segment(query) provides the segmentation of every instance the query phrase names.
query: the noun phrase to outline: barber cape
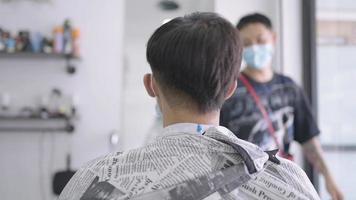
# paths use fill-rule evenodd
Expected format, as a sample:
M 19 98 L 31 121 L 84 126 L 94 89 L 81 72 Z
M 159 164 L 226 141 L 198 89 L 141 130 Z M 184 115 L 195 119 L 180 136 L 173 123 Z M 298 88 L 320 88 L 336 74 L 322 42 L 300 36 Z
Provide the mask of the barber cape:
M 138 199 L 164 199 L 189 200 L 204 199 L 208 200 L 217 199 L 261 199 L 265 200 L 296 199 L 300 200 L 319 199 L 317 193 L 304 172 L 292 162 L 263 151 L 258 147 L 248 142 L 239 139 L 230 131 L 223 127 L 208 127 L 202 135 L 191 129 L 183 127 L 193 126 L 192 124 L 182 125 L 177 124 L 163 129 L 163 136 L 159 137 L 152 143 L 144 147 L 120 153 L 113 153 L 89 162 L 76 173 L 67 185 L 60 196 L 59 200 L 78 199 L 83 200 L 96 199 L 105 200 Z M 180 125 L 182 128 L 173 128 Z

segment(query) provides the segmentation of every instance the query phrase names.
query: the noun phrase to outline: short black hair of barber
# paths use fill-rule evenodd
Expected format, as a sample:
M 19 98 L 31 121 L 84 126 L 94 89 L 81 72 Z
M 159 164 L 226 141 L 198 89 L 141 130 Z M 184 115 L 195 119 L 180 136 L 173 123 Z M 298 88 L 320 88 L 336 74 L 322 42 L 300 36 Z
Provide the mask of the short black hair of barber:
M 253 23 L 260 23 L 264 25 L 269 29 L 272 29 L 272 24 L 270 19 L 266 16 L 262 14 L 258 13 L 254 13 L 245 16 L 240 19 L 236 26 L 237 29 L 240 30 L 242 29 L 246 26 Z
M 195 13 L 181 17 L 174 18 L 157 29 L 150 38 L 147 44 L 146 56 L 153 72 L 153 76 L 157 81 L 163 92 L 167 97 L 167 101 L 173 105 L 194 103 L 202 113 L 220 109 L 230 86 L 236 79 L 240 70 L 242 46 L 237 29 L 229 22 L 215 13 Z

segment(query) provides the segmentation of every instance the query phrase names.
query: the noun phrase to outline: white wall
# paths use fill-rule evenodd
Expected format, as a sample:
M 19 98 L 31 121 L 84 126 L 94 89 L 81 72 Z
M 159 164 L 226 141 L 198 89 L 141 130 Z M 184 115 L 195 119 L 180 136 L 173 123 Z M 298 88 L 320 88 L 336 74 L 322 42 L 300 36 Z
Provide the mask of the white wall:
M 291 77 L 300 85 L 302 84 L 302 70 L 303 66 L 302 49 L 302 4 L 300 0 L 290 0 L 286 1 L 280 0 L 282 16 L 281 21 L 281 34 L 282 36 L 281 41 L 283 52 L 283 73 Z
M 80 118 L 76 125 L 76 132 L 72 135 L 61 133 L 8 133 L 0 132 L 0 192 L 2 200 L 24 199 L 29 200 L 50 199 L 51 176 L 54 171 L 65 168 L 65 156 L 71 145 L 73 158 L 72 165 L 76 168 L 85 162 L 109 151 L 108 136 L 112 130 L 120 130 L 121 94 L 122 69 L 123 53 L 122 49 L 123 43 L 124 1 L 114 0 L 78 0 L 74 1 L 68 0 L 53 0 L 49 3 L 41 4 L 25 1 L 16 1 L 12 3 L 0 3 L 0 26 L 13 31 L 26 28 L 32 31 L 38 31 L 50 34 L 54 26 L 62 24 L 65 18 L 69 17 L 77 27 L 81 28 L 81 51 L 82 59 L 78 64 L 78 73 L 73 76 L 66 74 L 64 61 L 48 59 L 44 60 L 28 59 L 10 59 L 0 58 L 0 92 L 9 92 L 13 98 L 13 103 L 17 105 L 32 104 L 37 96 L 47 93 L 54 87 L 58 87 L 68 94 L 75 94 L 78 98 Z
M 278 0 L 251 0 L 247 1 L 241 0 L 215 0 L 215 11 L 223 16 L 227 19 L 231 21 L 235 26 L 236 24 L 240 18 L 247 14 L 256 13 L 254 12 L 259 12 L 268 16 L 271 18 L 273 24 L 277 24 L 278 18 L 277 8 L 278 6 Z

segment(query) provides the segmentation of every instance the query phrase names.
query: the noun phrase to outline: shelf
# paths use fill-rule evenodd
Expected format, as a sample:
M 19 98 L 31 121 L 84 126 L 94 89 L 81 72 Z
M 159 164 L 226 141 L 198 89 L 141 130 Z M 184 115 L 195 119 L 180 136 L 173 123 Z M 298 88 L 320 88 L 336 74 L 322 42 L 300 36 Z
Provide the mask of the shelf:
M 21 116 L 0 116 L 0 132 L 65 132 L 70 133 L 74 131 L 74 126 L 71 122 L 71 118 L 63 116 L 58 116 L 47 118 L 42 118 L 38 116 L 31 117 Z
M 15 53 L 0 52 L 0 59 L 61 59 L 66 61 L 66 69 L 67 73 L 72 74 L 73 74 L 76 72 L 76 68 L 75 66 L 71 64 L 71 60 L 80 60 L 80 58 L 76 56 L 69 54 L 46 53 L 42 53 L 24 52 L 13 52 Z
M 72 55 L 63 54 L 49 53 L 41 53 L 23 52 L 16 52 L 12 53 L 0 52 L 0 58 L 38 58 L 43 59 L 41 58 L 58 59 L 78 59 L 80 58 Z

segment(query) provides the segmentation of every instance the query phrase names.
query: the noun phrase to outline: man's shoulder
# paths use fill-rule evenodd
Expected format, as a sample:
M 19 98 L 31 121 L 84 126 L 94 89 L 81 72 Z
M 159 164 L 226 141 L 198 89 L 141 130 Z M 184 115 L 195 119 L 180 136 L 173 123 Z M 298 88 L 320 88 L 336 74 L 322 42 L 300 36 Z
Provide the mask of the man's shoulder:
M 275 73 L 274 75 L 274 79 L 276 83 L 282 84 L 286 84 L 297 85 L 295 81 L 290 77 L 286 75 L 279 73 Z
M 265 164 L 264 170 L 254 175 L 249 182 L 246 183 L 239 187 L 239 197 L 242 199 L 274 199 L 278 200 L 291 199 L 300 199 L 319 200 L 318 195 L 313 186 L 306 175 L 303 170 L 294 163 L 290 161 L 277 157 L 280 162 L 279 164 L 274 161 L 267 161 Z
M 262 89 L 268 87 L 266 88 L 272 87 L 276 87 L 276 86 L 280 87 L 281 86 L 286 87 L 284 86 L 290 87 L 297 88 L 299 87 L 294 80 L 290 77 L 286 75 L 280 74 L 282 73 L 277 73 L 275 72 L 272 80 L 266 83 L 259 84 L 256 86 L 260 86 L 263 85 Z M 237 100 L 242 99 L 244 99 L 246 94 L 248 93 L 248 91 L 245 85 L 239 78 L 237 88 L 233 96 L 226 101 L 225 104 L 230 102 L 231 103 L 232 103 Z M 258 88 L 255 90 L 259 90 Z
M 115 185 L 115 181 L 119 178 L 125 179 L 125 177 L 120 177 L 119 173 L 126 174 L 134 173 L 130 167 L 131 163 L 136 161 L 129 156 L 140 151 L 140 149 L 135 149 L 130 151 L 122 152 L 115 152 L 107 154 L 96 158 L 84 164 L 75 174 L 67 184 L 60 195 L 59 200 L 66 200 L 89 199 L 96 199 L 95 190 L 97 193 L 102 192 L 103 194 L 121 196 L 125 195 L 125 190 Z M 126 164 L 125 166 L 122 164 Z M 118 166 L 122 166 L 121 168 Z
M 311 183 L 309 179 L 303 170 L 295 163 L 286 159 L 278 157 L 279 162 L 281 163 L 277 164 L 269 161 L 266 164 L 265 170 L 257 175 L 253 182 L 265 188 L 266 191 L 279 193 L 278 192 L 282 192 L 278 195 L 284 196 L 282 199 L 288 199 L 292 197 L 300 197 L 300 199 L 319 199 L 318 195 L 314 187 Z

